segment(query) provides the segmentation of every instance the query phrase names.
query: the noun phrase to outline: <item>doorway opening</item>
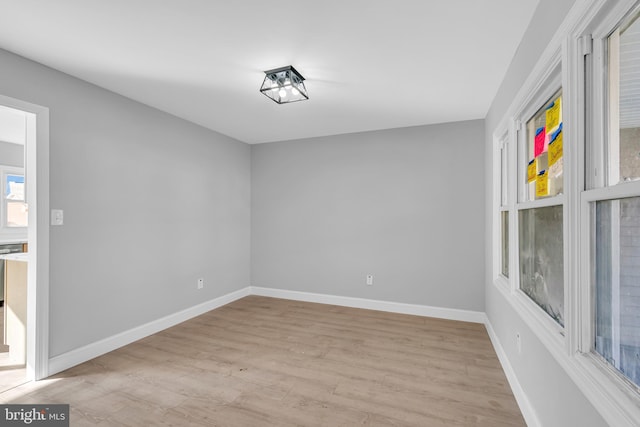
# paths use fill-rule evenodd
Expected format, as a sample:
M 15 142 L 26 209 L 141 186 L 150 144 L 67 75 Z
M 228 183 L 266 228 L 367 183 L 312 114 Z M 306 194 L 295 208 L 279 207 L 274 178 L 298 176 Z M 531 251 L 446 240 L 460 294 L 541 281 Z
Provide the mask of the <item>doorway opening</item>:
M 0 393 L 29 381 L 44 378 L 48 375 L 48 226 L 48 109 L 22 101 L 0 95 L 0 300 Z

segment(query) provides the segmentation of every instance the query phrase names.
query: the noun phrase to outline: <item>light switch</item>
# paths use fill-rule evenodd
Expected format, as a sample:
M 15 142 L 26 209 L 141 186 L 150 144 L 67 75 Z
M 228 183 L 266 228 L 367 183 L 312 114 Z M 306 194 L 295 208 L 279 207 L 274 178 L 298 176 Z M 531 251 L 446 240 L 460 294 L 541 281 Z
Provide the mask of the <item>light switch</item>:
M 64 221 L 64 215 L 63 210 L 56 209 L 52 209 L 51 212 L 51 225 L 56 226 L 58 226 L 63 225 Z

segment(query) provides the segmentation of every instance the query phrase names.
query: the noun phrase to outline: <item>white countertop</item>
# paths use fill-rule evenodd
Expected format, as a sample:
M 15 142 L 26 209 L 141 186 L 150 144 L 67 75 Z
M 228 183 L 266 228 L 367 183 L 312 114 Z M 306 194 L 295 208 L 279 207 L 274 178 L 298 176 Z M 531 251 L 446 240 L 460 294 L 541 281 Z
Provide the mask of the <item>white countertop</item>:
M 16 261 L 20 261 L 27 262 L 29 258 L 29 253 L 13 253 L 9 254 L 0 254 L 0 259 Z
M 27 238 L 25 237 L 14 237 L 8 236 L 10 237 L 4 236 L 0 236 L 0 245 L 7 244 L 22 244 L 27 243 Z

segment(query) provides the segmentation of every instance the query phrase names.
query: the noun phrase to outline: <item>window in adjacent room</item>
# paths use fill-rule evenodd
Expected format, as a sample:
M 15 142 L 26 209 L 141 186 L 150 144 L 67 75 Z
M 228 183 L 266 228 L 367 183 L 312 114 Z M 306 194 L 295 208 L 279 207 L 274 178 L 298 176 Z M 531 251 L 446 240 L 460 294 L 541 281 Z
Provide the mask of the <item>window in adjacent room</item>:
M 24 175 L 7 174 L 5 177 L 5 190 L 4 195 L 6 210 L 5 226 L 10 228 L 15 227 L 27 227 L 27 212 L 25 200 L 25 182 Z

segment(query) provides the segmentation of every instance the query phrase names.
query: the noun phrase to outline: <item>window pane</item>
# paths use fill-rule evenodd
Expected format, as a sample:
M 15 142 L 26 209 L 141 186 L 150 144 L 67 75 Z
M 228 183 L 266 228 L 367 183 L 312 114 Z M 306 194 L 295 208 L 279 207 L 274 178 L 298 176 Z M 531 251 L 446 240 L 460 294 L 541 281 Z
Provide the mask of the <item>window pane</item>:
M 27 213 L 27 207 L 26 203 L 22 202 L 16 202 L 8 201 L 7 204 L 7 227 L 26 227 L 28 214 Z
M 506 277 L 509 277 L 509 211 L 502 211 L 501 214 L 501 274 Z
M 25 200 L 24 195 L 24 188 L 25 186 L 24 181 L 24 176 L 20 175 L 6 175 L 6 181 L 5 196 L 7 200 Z
M 608 152 L 609 162 L 608 184 L 613 185 L 623 182 L 640 179 L 640 79 L 637 75 L 640 71 L 640 22 L 637 15 L 609 37 L 609 67 L 610 127 Z
M 559 325 L 564 326 L 564 293 L 563 280 L 564 276 L 563 257 L 563 210 L 562 206 L 553 206 L 519 211 L 519 253 L 520 275 L 520 289 L 555 320 Z
M 534 200 L 556 195 L 563 192 L 563 170 L 562 93 L 560 89 L 554 96 L 545 103 L 527 123 L 526 164 L 524 168 L 524 174 L 527 184 L 527 188 L 525 200 Z
M 506 206 L 508 202 L 508 146 L 506 141 L 503 141 L 503 145 L 500 151 L 500 163 L 501 161 L 500 169 L 501 173 L 500 182 L 501 206 Z
M 595 350 L 624 375 L 636 384 L 640 386 L 640 197 L 596 202 L 595 238 L 595 309 L 596 313 L 595 326 Z

